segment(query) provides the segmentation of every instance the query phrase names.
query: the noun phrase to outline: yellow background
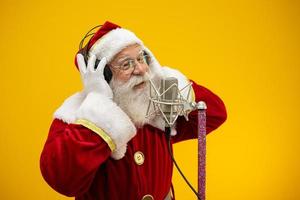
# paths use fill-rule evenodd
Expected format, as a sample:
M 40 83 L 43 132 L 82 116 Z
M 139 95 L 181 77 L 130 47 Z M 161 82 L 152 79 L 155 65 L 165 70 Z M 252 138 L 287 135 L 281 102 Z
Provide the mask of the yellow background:
M 240 1 L 236 0 L 190 1 L 164 1 L 160 0 L 146 1 L 114 0 L 110 1 L 29 1 L 1 1 L 0 76 L 1 105 L 0 174 L 0 200 L 28 199 L 59 200 L 70 199 L 57 193 L 48 186 L 41 176 L 39 168 L 39 156 L 46 139 L 54 110 L 62 103 L 65 98 L 82 88 L 79 75 L 73 63 L 75 54 L 82 36 L 92 27 L 109 20 L 135 32 L 154 53 L 162 65 L 166 65 L 179 69 L 190 78 L 207 87 L 220 96 L 225 102 L 228 112 L 228 119 L 225 124 L 208 136 L 207 141 L 207 200 L 300 200 L 299 143 L 300 138 L 299 123 L 299 51 L 299 2 L 294 0 L 284 1 L 254 0 Z M 175 146 L 176 159 L 189 179 L 196 188 L 197 179 L 197 141 L 189 141 Z M 173 180 L 177 199 L 196 199 L 175 169 Z

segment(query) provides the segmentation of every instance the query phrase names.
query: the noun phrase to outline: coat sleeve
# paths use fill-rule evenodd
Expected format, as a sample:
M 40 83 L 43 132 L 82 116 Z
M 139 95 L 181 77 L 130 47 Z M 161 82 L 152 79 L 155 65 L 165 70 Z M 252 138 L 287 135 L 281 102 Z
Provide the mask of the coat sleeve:
M 203 101 L 207 104 L 206 117 L 206 133 L 208 134 L 219 127 L 223 123 L 224 123 L 227 118 L 227 114 L 225 106 L 222 100 L 218 96 L 208 89 L 198 84 L 191 80 L 189 80 L 193 83 L 192 85 L 195 96 L 196 102 Z M 191 112 L 188 116 L 189 120 L 187 122 L 183 116 L 180 116 L 177 121 L 176 127 L 177 135 L 171 138 L 174 143 L 189 139 L 197 138 L 197 132 L 198 114 L 197 110 Z
M 68 196 L 78 196 L 88 190 L 91 183 L 99 166 L 107 160 L 110 155 L 114 159 L 121 159 L 125 154 L 127 146 L 127 142 L 136 134 L 136 129 L 127 115 L 109 98 L 99 93 L 91 92 L 87 94 L 79 92 L 67 98 L 61 106 L 56 110 L 49 134 L 40 158 L 40 166 L 42 174 L 47 183 L 58 192 Z
M 98 168 L 111 154 L 111 150 L 106 142 L 100 136 L 84 126 L 77 124 L 69 124 L 58 119 L 54 119 L 50 128 L 48 137 L 40 157 L 40 168 L 42 175 L 48 184 L 56 191 L 67 196 L 77 196 L 87 191 L 93 179 Z

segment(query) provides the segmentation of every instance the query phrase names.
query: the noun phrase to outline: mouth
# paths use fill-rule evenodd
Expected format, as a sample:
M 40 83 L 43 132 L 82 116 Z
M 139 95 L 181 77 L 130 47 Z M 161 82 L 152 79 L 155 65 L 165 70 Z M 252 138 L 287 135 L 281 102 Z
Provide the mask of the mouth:
M 136 89 L 140 89 L 145 87 L 146 83 L 147 82 L 144 81 L 140 82 L 140 83 L 135 85 L 133 88 Z

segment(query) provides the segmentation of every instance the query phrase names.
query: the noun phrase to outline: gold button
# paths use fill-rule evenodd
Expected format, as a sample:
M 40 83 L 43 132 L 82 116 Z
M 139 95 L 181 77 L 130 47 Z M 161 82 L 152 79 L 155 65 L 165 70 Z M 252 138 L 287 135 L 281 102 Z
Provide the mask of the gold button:
M 144 195 L 142 199 L 143 200 L 154 200 L 153 196 L 148 194 L 146 195 Z
M 134 159 L 137 165 L 142 165 L 144 162 L 144 158 L 145 160 L 143 153 L 141 151 L 137 151 L 136 153 L 135 151 L 134 158 Z

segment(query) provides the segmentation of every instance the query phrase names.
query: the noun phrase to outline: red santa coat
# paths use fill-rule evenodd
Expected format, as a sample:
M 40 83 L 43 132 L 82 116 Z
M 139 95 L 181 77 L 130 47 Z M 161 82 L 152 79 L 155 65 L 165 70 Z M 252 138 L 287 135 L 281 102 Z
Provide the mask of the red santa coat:
M 96 133 L 98 131 L 92 130 L 87 126 L 80 124 L 71 123 L 64 119 L 58 117 L 53 120 L 46 143 L 40 157 L 40 168 L 43 176 L 47 183 L 56 191 L 67 196 L 75 196 L 77 200 L 118 200 L 122 199 L 131 200 L 137 200 L 142 199 L 150 195 L 156 200 L 163 200 L 170 191 L 173 166 L 172 161 L 168 152 L 167 141 L 163 130 L 152 125 L 148 124 L 136 130 L 136 134 L 128 141 L 126 150 L 121 158 L 115 159 L 111 157 L 112 153 L 111 145 L 106 138 Z M 227 118 L 226 110 L 224 104 L 220 98 L 208 89 L 199 85 L 192 81 L 196 102 L 200 101 L 205 101 L 207 105 L 207 134 L 221 125 Z M 189 121 L 186 121 L 184 117 L 179 117 L 176 126 L 176 135 L 172 137 L 172 144 L 188 139 L 197 138 L 197 112 L 194 111 L 189 114 Z M 107 116 L 100 116 L 104 118 Z

